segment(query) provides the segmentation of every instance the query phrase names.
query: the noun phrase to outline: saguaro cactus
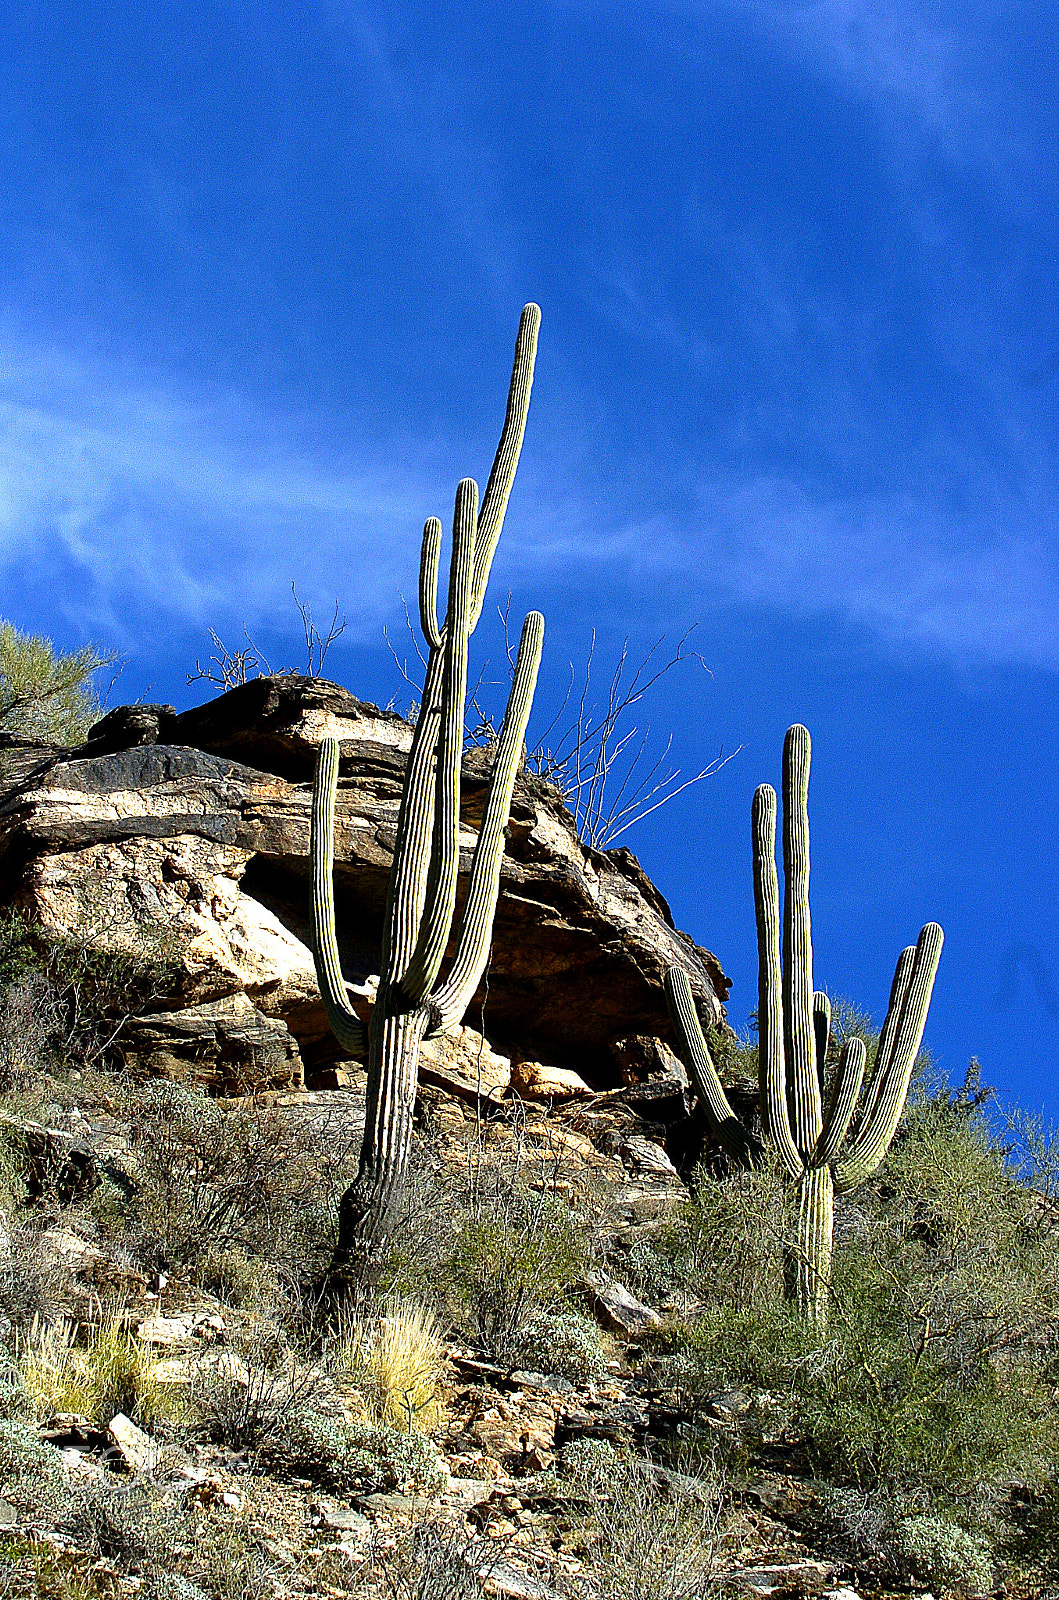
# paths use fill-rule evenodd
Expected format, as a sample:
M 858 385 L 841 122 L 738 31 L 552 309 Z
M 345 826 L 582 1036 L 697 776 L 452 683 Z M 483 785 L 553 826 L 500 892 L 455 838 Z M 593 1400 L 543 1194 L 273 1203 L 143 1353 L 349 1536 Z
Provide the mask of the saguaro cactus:
M 873 1070 L 862 1097 L 866 1052 L 862 1039 L 847 1038 L 825 1096 L 824 1069 L 830 1033 L 830 1006 L 826 994 L 814 992 L 809 897 L 809 836 L 807 803 L 811 737 L 797 724 L 787 731 L 783 755 L 783 839 L 784 889 L 781 962 L 780 901 L 775 852 L 777 797 L 768 784 L 756 789 L 752 810 L 754 881 L 759 961 L 759 1087 L 763 1131 L 797 1190 L 798 1232 L 790 1266 L 791 1293 L 806 1318 L 826 1322 L 832 1250 L 834 1194 L 851 1191 L 876 1169 L 889 1146 L 899 1120 L 922 1037 L 943 940 L 942 930 L 935 922 L 923 926 L 917 943 L 899 956 Z M 674 968 L 666 976 L 670 1011 L 714 1134 L 736 1161 L 751 1164 L 761 1153 L 731 1110 L 707 1047 L 684 972 Z
M 524 435 L 540 319 L 539 307 L 530 303 L 522 312 L 503 431 L 480 511 L 476 482 L 463 479 L 456 494 L 445 623 L 438 625 L 437 592 L 442 529 L 437 518 L 428 519 L 423 534 L 419 588 L 420 620 L 429 651 L 422 698 L 405 774 L 384 920 L 380 986 L 367 1029 L 367 1092 L 366 1121 L 357 1179 L 341 1198 L 336 1252 L 329 1275 L 333 1289 L 365 1273 L 386 1236 L 407 1170 L 420 1047 L 423 1039 L 457 1027 L 479 982 L 488 959 L 507 821 L 541 654 L 544 620 L 538 612 L 526 617 L 471 867 L 468 891 L 446 978 L 437 982 L 453 925 L 457 886 L 459 807 L 469 638 L 479 618 Z M 341 1046 L 354 1056 L 364 1054 L 363 1030 L 348 1001 L 336 944 L 333 893 L 333 828 L 339 757 L 337 740 L 323 739 L 319 752 L 312 802 L 313 946 L 319 984 L 330 1024 Z

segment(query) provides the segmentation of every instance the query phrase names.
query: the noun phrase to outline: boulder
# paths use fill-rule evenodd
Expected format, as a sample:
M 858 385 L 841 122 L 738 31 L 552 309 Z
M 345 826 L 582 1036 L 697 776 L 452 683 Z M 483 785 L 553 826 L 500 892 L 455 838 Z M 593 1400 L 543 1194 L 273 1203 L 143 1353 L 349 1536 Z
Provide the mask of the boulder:
M 581 1076 L 572 1070 L 547 1065 L 536 1061 L 518 1060 L 511 1073 L 511 1088 L 524 1098 L 542 1101 L 561 1101 L 589 1097 L 593 1091 Z
M 623 1283 L 598 1270 L 585 1274 L 583 1284 L 598 1319 L 610 1330 L 626 1337 L 634 1338 L 661 1324 L 662 1319 L 657 1312 L 638 1301 Z
M 164 1076 L 179 1081 L 204 1081 L 226 1094 L 253 1093 L 264 1088 L 300 1085 L 305 1078 L 297 1043 L 284 1022 L 259 1010 L 244 991 L 201 1004 L 171 1012 L 153 1012 L 130 1020 L 121 1036 L 121 1050 L 127 1065 L 141 1076 Z
M 413 732 L 408 724 L 321 680 L 263 677 L 178 716 L 168 707 L 122 707 L 97 723 L 85 745 L 70 752 L 7 742 L 0 781 L 0 896 L 50 929 L 121 951 L 157 951 L 165 973 L 140 1010 L 162 1015 L 146 1048 L 185 1061 L 194 1031 L 203 1043 L 200 1065 L 234 1047 L 225 1019 L 177 1016 L 240 995 L 262 1016 L 284 1023 L 292 1039 L 245 1043 L 245 1051 L 264 1050 L 269 1082 L 287 1060 L 290 1077 L 334 1066 L 342 1059 L 323 1016 L 309 944 L 309 796 L 317 742 L 326 733 L 341 740 L 341 772 L 336 811 L 335 888 L 340 952 L 354 1005 L 367 1015 L 365 981 L 376 969 L 404 763 Z M 715 958 L 674 929 L 667 905 L 628 850 L 596 851 L 581 845 L 559 792 L 540 779 L 524 776 L 514 794 L 488 977 L 467 1013 L 484 1027 L 500 1062 L 516 1044 L 523 1055 L 613 1083 L 619 1070 L 612 1048 L 617 1040 L 670 1037 L 662 980 L 669 965 L 685 968 L 705 1024 L 721 1022 L 728 984 Z M 472 750 L 465 759 L 460 847 L 462 895 L 488 780 L 490 751 Z M 457 1076 L 466 1076 L 466 1053 L 458 1039 L 450 1059 Z M 493 1066 L 490 1092 L 499 1091 L 504 1068 Z
M 113 1447 L 129 1470 L 135 1473 L 149 1472 L 158 1462 L 159 1448 L 146 1433 L 122 1413 L 118 1412 L 109 1423 L 107 1431 Z

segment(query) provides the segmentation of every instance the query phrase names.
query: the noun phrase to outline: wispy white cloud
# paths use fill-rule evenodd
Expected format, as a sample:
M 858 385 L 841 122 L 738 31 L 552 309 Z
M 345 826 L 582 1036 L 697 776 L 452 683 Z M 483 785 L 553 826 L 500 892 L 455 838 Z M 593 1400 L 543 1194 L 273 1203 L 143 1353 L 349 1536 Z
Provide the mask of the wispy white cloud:
M 380 440 L 339 451 L 326 439 L 312 447 L 296 442 L 307 433 L 305 417 L 286 417 L 234 395 L 183 395 L 52 348 L 37 347 L 0 339 L 0 565 L 9 572 L 50 571 L 63 592 L 47 597 L 73 620 L 122 644 L 123 615 L 154 610 L 162 623 L 257 621 L 288 605 L 292 577 L 306 593 L 339 597 L 355 635 L 376 629 L 414 565 L 416 532 L 437 494 L 426 441 L 406 453 L 407 466 L 395 462 Z
M 846 92 L 877 108 L 884 139 L 907 153 L 907 136 L 918 129 L 951 161 L 994 169 L 1026 155 L 1033 148 L 1028 101 L 1019 97 L 997 63 L 1003 60 L 1013 17 L 988 0 L 807 0 L 803 5 L 785 0 L 727 0 L 727 9 L 749 21 L 769 39 L 837 83 Z
M 959 516 L 926 494 L 844 500 L 815 498 L 789 479 L 766 477 L 740 484 L 713 480 L 701 490 L 703 521 L 699 546 L 708 587 L 735 600 L 808 617 L 832 615 L 863 626 L 888 645 L 912 649 L 962 665 L 1016 664 L 1053 669 L 1059 666 L 1059 539 L 1054 516 L 1023 519 L 1015 506 L 979 518 Z

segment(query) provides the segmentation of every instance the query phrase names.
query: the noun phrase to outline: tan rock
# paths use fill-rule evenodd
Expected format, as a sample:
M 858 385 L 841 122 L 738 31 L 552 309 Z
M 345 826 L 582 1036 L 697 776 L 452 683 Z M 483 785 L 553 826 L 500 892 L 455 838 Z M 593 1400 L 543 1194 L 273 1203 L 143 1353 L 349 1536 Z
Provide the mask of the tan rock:
M 431 1082 L 430 1071 L 453 1077 L 471 1093 L 498 1100 L 511 1081 L 512 1070 L 510 1058 L 493 1051 L 484 1036 L 472 1028 L 464 1026 L 447 1035 L 424 1041 L 421 1052 L 420 1073 L 424 1082 Z
M 149 1436 L 120 1411 L 112 1419 L 107 1430 L 112 1443 L 130 1470 L 139 1473 L 149 1471 L 156 1465 L 159 1457 L 159 1449 Z
M 557 1101 L 588 1097 L 594 1092 L 580 1075 L 568 1069 L 554 1067 L 535 1061 L 519 1060 L 512 1068 L 510 1086 L 522 1097 L 535 1100 L 550 1100 Z

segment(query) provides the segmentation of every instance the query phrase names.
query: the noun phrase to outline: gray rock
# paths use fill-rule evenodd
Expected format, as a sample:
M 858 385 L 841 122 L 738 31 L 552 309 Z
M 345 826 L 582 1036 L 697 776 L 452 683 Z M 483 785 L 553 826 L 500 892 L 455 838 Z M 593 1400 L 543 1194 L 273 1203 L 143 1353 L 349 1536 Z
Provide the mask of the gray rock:
M 131 1020 L 122 1035 L 121 1048 L 127 1065 L 142 1076 L 205 1081 L 222 1092 L 236 1094 L 277 1086 L 299 1086 L 305 1077 L 297 1042 L 281 1018 L 264 1015 L 245 993 L 238 993 L 176 1011 L 151 1013 Z
M 597 1270 L 584 1275 L 582 1286 L 587 1291 L 592 1307 L 600 1321 L 612 1331 L 630 1337 L 638 1336 L 648 1329 L 659 1326 L 662 1320 L 657 1312 L 638 1301 L 623 1283 Z
M 351 1532 L 366 1535 L 370 1534 L 372 1526 L 369 1520 L 361 1513 L 352 1509 L 338 1509 L 322 1513 L 321 1524 L 328 1529 L 347 1533 Z

